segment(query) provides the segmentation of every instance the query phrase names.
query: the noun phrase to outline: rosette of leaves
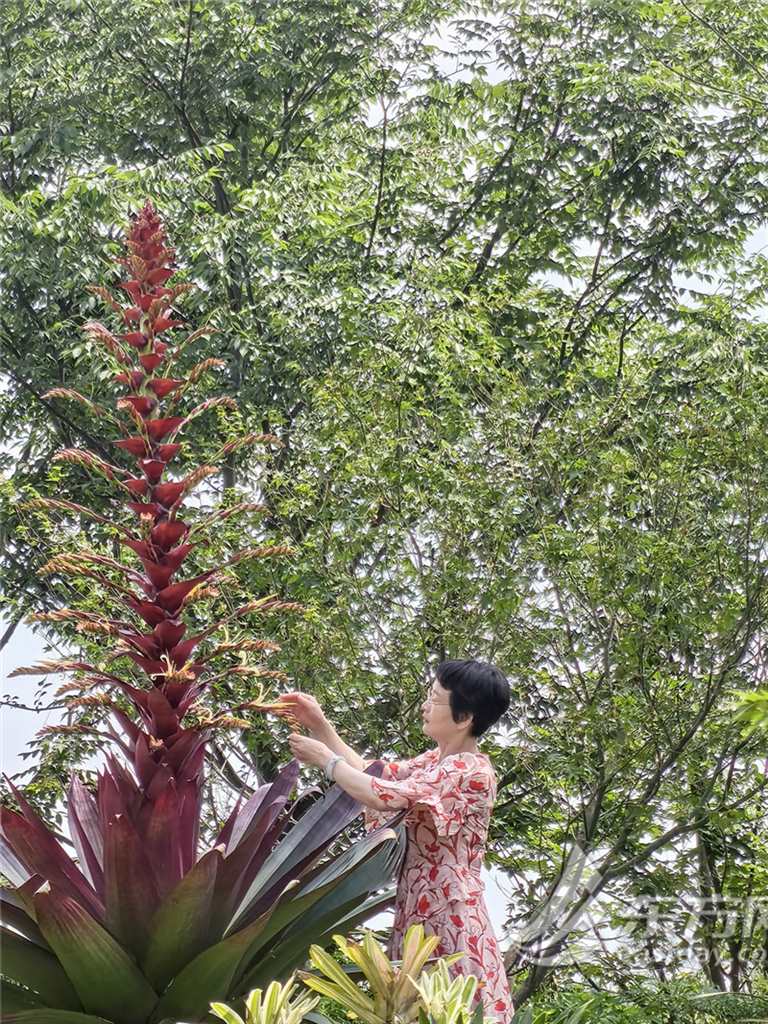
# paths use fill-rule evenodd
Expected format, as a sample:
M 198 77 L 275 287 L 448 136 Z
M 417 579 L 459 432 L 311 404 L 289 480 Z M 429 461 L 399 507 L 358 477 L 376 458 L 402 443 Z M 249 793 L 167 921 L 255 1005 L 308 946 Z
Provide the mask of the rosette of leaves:
M 348 971 L 318 944 L 310 947 L 310 959 L 318 974 L 300 970 L 297 975 L 308 987 L 337 1002 L 349 1015 L 353 1015 L 365 1024 L 482 1024 L 482 1007 L 478 1006 L 476 1013 L 463 1019 L 456 1014 L 467 1005 L 461 999 L 473 997 L 477 979 L 472 977 L 468 987 L 464 979 L 457 979 L 460 986 L 450 989 L 451 998 L 446 1000 L 447 967 L 463 957 L 463 953 L 447 954 L 436 961 L 436 969 L 442 972 L 434 980 L 428 975 L 426 985 L 418 986 L 417 981 L 440 942 L 439 936 L 426 936 L 422 923 L 414 923 L 407 930 L 403 941 L 402 958 L 399 966 L 390 960 L 369 929 L 364 929 L 362 943 L 354 943 L 337 934 L 333 938 L 341 952 L 368 984 L 370 996 L 359 986 Z M 454 1015 L 449 1018 L 446 1007 Z
M 264 993 L 260 987 L 249 993 L 245 1001 L 245 1018 L 225 1004 L 215 1003 L 211 1006 L 212 1013 L 227 1024 L 300 1024 L 319 1002 L 320 997 L 312 997 L 305 993 L 296 993 L 295 975 L 291 975 L 287 982 L 283 985 L 276 981 L 271 982 Z
M 81 549 L 54 558 L 46 567 L 53 575 L 74 577 L 103 595 L 103 613 L 71 606 L 39 617 L 69 623 L 103 637 L 104 663 L 48 662 L 23 672 L 75 672 L 77 679 L 65 687 L 73 704 L 97 703 L 108 712 L 106 735 L 115 746 L 99 772 L 95 792 L 73 777 L 68 792 L 68 824 L 77 859 L 72 858 L 21 792 L 12 787 L 18 809 L 0 809 L 0 874 L 11 884 L 2 889 L 2 1019 L 9 1024 L 139 1024 L 206 1019 L 212 1000 L 239 1001 L 256 985 L 284 977 L 306 961 L 308 948 L 390 904 L 403 852 L 403 836 L 387 827 L 368 834 L 358 843 L 332 855 L 329 849 L 361 807 L 336 785 L 294 821 L 292 797 L 300 767 L 294 759 L 247 800 L 239 800 L 208 850 L 201 850 L 199 839 L 206 745 L 216 729 L 251 724 L 239 715 L 265 709 L 264 695 L 233 708 L 210 707 L 211 685 L 226 677 L 280 675 L 246 661 L 250 653 L 276 647 L 231 630 L 247 616 L 298 608 L 272 595 L 258 597 L 207 621 L 200 611 L 230 567 L 246 560 L 287 555 L 286 546 L 261 544 L 236 551 L 215 565 L 183 571 L 199 550 L 216 550 L 210 534 L 221 521 L 258 507 L 243 502 L 201 517 L 183 509 L 185 498 L 217 465 L 192 466 L 182 475 L 171 472 L 182 448 L 178 437 L 193 417 L 232 400 L 211 398 L 184 412 L 184 400 L 212 360 L 177 376 L 180 352 L 208 331 L 203 327 L 172 344 L 168 335 L 184 325 L 172 312 L 189 285 L 172 285 L 174 256 L 153 206 L 148 202 L 130 225 L 122 264 L 129 276 L 121 284 L 129 304 L 119 303 L 106 288 L 95 288 L 122 324 L 117 334 L 98 322 L 84 328 L 102 347 L 123 390 L 114 417 L 71 388 L 56 388 L 48 397 L 81 401 L 120 429 L 113 445 L 131 468 L 109 463 L 90 451 L 67 450 L 59 457 L 102 474 L 126 505 L 109 518 L 60 498 L 40 500 L 45 506 L 95 518 L 115 530 L 120 545 L 114 555 Z M 248 435 L 222 446 L 221 460 L 241 445 L 280 443 L 272 435 Z
M 445 960 L 441 959 L 432 971 L 424 972 L 420 978 L 410 977 L 422 1000 L 422 1006 L 419 1011 L 419 1024 L 472 1024 L 473 1020 L 482 1023 L 482 1006 L 473 1009 L 473 1003 L 479 980 L 473 975 L 451 977 Z

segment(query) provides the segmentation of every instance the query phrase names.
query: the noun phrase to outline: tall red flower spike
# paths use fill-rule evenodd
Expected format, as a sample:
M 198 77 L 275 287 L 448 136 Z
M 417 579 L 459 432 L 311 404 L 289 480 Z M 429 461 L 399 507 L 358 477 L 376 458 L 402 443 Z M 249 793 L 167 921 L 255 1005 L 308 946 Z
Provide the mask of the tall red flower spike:
M 174 261 L 160 220 L 149 201 L 136 217 L 126 238 L 127 304 L 119 304 L 105 288 L 93 288 L 120 318 L 125 330 L 118 336 L 94 321 L 84 328 L 107 352 L 124 393 L 116 402 L 121 438 L 115 442 L 118 460 L 132 460 L 130 472 L 86 450 L 67 450 L 58 456 L 100 474 L 120 488 L 130 515 L 127 526 L 64 499 L 40 499 L 43 506 L 92 518 L 117 530 L 127 563 L 89 550 L 60 555 L 48 562 L 48 572 L 94 580 L 126 614 L 119 618 L 74 608 L 38 615 L 39 620 L 75 622 L 80 628 L 118 641 L 101 668 L 83 661 L 46 662 L 15 673 L 77 672 L 81 679 L 61 689 L 88 691 L 69 700 L 72 705 L 107 705 L 115 725 L 108 733 L 129 763 L 110 755 L 98 776 L 95 795 L 73 777 L 68 798 L 69 830 L 78 856 L 75 863 L 16 789 L 19 812 L 0 807 L 0 872 L 14 887 L 0 889 L 0 905 L 13 924 L 13 953 L 0 967 L 4 1023 L 36 1022 L 45 1008 L 87 1013 L 118 1024 L 204 1019 L 212 1000 L 230 999 L 272 979 L 278 963 L 283 975 L 304 961 L 308 947 L 354 921 L 357 900 L 361 920 L 393 900 L 394 888 L 381 892 L 397 876 L 405 845 L 390 829 L 367 835 L 360 855 L 332 854 L 319 880 L 313 866 L 360 811 L 360 805 L 337 786 L 332 788 L 291 826 L 289 842 L 278 843 L 292 816 L 288 801 L 299 775 L 295 759 L 231 813 L 212 848 L 200 856 L 198 845 L 205 746 L 213 728 L 250 724 L 228 713 L 218 715 L 195 706 L 210 683 L 221 676 L 282 676 L 238 659 L 244 652 L 277 649 L 277 644 L 240 637 L 211 648 L 205 644 L 221 626 L 255 612 L 299 609 L 270 595 L 246 602 L 221 621 L 190 630 L 187 611 L 209 592 L 226 568 L 242 561 L 289 553 L 287 546 L 263 544 L 240 551 L 215 568 L 187 570 L 207 530 L 230 516 L 262 509 L 244 502 L 190 523 L 181 515 L 184 498 L 215 466 L 200 466 L 182 478 L 169 475 L 182 449 L 177 437 L 193 417 L 230 399 L 210 399 L 183 415 L 177 408 L 186 391 L 218 360 L 205 360 L 187 374 L 172 371 L 182 348 L 209 330 L 203 327 L 176 345 L 169 340 L 182 323 L 173 306 L 189 285 L 170 286 Z M 224 444 L 215 461 L 223 460 L 243 444 L 280 443 L 271 435 L 261 433 Z M 71 388 L 57 388 L 48 397 L 79 400 L 105 418 L 109 414 Z M 235 709 L 291 711 L 266 701 L 262 692 Z M 133 716 L 111 699 L 116 689 L 135 711 Z M 264 929 L 278 907 L 279 928 Z M 133 668 L 111 670 L 128 658 Z M 343 884 L 343 899 L 333 891 Z
M 49 663 L 16 673 L 77 669 L 90 673 L 88 682 L 118 688 L 136 709 L 139 725 L 114 706 L 112 712 L 122 728 L 121 748 L 129 755 L 135 779 L 112 758 L 101 774 L 95 805 L 81 788 L 69 809 L 84 866 L 95 860 L 87 838 L 89 817 L 97 815 L 103 828 L 120 819 L 120 840 L 112 852 L 118 857 L 121 849 L 133 849 L 137 861 L 147 866 L 147 886 L 154 901 L 170 890 L 195 863 L 201 797 L 201 774 L 210 727 L 184 727 L 184 718 L 210 680 L 206 660 L 194 660 L 198 646 L 221 623 L 190 637 L 183 615 L 202 587 L 219 577 L 221 566 L 184 579 L 184 563 L 196 548 L 181 512 L 185 495 L 216 467 L 202 467 L 178 481 L 167 479 L 169 466 L 180 453 L 179 432 L 195 415 L 215 405 L 234 405 L 230 399 L 211 399 L 184 416 L 174 411 L 191 378 L 171 376 L 170 368 L 182 348 L 167 339 L 184 322 L 172 313 L 173 304 L 191 285 L 167 286 L 174 273 L 174 250 L 167 245 L 165 229 L 149 201 L 132 222 L 126 241 L 127 255 L 119 260 L 131 276 L 120 284 L 131 300 L 126 306 L 116 302 L 105 288 L 93 288 L 119 315 L 127 330 L 117 337 L 102 324 L 90 321 L 84 328 L 120 365 L 115 377 L 126 393 L 116 403 L 126 435 L 114 445 L 134 459 L 133 473 L 108 464 L 89 451 L 67 450 L 57 457 L 93 468 L 120 484 L 138 526 L 121 531 L 122 544 L 140 560 L 141 572 L 101 556 L 84 553 L 52 559 L 47 569 L 89 576 L 112 591 L 119 589 L 126 608 L 134 613 L 139 626 L 70 609 L 37 617 L 44 619 L 76 618 L 83 627 L 108 632 L 120 640 L 118 652 L 129 657 L 148 679 L 148 687 L 83 663 Z M 227 563 L 290 552 L 287 546 L 265 545 L 237 553 Z M 294 609 L 299 606 L 271 597 L 238 610 Z M 97 570 L 106 566 L 122 571 L 135 589 L 121 588 Z M 225 449 L 256 442 L 280 444 L 273 435 L 249 435 Z M 56 389 L 48 396 L 83 398 L 69 389 Z M 202 327 L 185 339 L 188 344 L 211 330 Z M 50 501 L 47 506 L 77 508 L 68 502 Z M 226 715 L 222 724 L 237 722 Z M 205 369 L 220 361 L 207 360 Z M 163 856 L 171 848 L 178 854 Z

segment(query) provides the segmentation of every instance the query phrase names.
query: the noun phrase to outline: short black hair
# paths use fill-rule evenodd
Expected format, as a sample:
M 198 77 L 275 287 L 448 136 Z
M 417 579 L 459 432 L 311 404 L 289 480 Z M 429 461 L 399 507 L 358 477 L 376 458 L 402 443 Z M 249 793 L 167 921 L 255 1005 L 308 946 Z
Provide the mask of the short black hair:
M 454 721 L 459 721 L 458 715 L 469 712 L 474 716 L 470 732 L 471 737 L 479 737 L 508 711 L 511 699 L 510 686 L 505 674 L 493 664 L 472 659 L 445 660 L 436 667 L 436 675 L 440 684 L 450 692 L 450 705 Z

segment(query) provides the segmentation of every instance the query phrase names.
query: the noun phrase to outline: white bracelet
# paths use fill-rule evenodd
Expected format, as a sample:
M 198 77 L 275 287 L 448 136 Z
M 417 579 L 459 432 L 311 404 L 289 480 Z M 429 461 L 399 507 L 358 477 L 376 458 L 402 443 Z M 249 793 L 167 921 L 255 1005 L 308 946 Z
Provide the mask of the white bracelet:
M 333 755 L 328 761 L 325 766 L 325 772 L 326 776 L 329 780 L 334 781 L 334 772 L 337 761 L 344 760 L 342 755 Z

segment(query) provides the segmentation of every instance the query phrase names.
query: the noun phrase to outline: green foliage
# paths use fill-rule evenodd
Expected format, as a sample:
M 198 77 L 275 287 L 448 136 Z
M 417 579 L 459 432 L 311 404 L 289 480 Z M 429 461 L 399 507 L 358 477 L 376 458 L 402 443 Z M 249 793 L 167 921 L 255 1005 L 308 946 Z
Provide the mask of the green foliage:
M 294 993 L 295 983 L 292 975 L 284 985 L 274 980 L 264 992 L 258 988 L 249 993 L 245 1000 L 245 1011 L 246 1015 L 244 1019 L 228 1006 L 214 1002 L 211 1006 L 212 1013 L 227 1024 L 300 1024 L 305 1017 L 319 1002 L 319 997 L 313 998 L 304 993 Z
M 471 1008 L 477 985 L 477 977 L 451 979 L 447 969 L 464 955 L 459 953 L 437 958 L 431 970 L 425 972 L 425 966 L 440 941 L 435 935 L 426 936 L 422 923 L 413 923 L 407 930 L 403 940 L 402 959 L 396 967 L 368 929 L 363 929 L 362 942 L 354 943 L 337 934 L 332 937 L 348 964 L 343 965 L 318 945 L 310 947 L 310 960 L 316 972 L 299 971 L 298 975 L 308 987 L 331 999 L 345 1010 L 349 1016 L 369 1024 L 467 1024 L 482 1024 L 482 1007 L 478 1006 L 476 1014 Z M 351 977 L 349 961 L 365 982 L 370 995 Z
M 655 1024 L 659 1021 L 675 1020 L 675 1024 L 725 1024 L 730 1021 L 757 1024 L 767 1018 L 768 1002 L 763 994 L 725 993 L 714 990 L 702 990 L 692 977 L 682 975 L 674 981 L 652 986 L 635 981 L 623 986 L 621 991 L 598 990 L 582 987 L 569 987 L 555 993 L 542 993 L 529 1005 L 517 1011 L 510 1024 Z
M 364 753 L 412 754 L 424 746 L 415 713 L 429 663 L 468 653 L 496 660 L 511 676 L 516 698 L 504 731 L 483 741 L 500 774 L 488 858 L 511 878 L 513 923 L 523 935 L 508 959 L 522 1007 L 550 976 L 527 929 L 558 882 L 575 839 L 600 855 L 602 913 L 622 934 L 620 966 L 594 941 L 588 920 L 571 921 L 579 966 L 598 977 L 680 975 L 698 950 L 702 977 L 719 989 L 747 986 L 764 974 L 765 924 L 752 910 L 768 886 L 764 735 L 741 735 L 728 695 L 758 689 L 765 618 L 764 581 L 767 341 L 762 306 L 768 275 L 765 255 L 743 253 L 743 240 L 765 220 L 764 11 L 714 0 L 705 4 L 496 0 L 488 9 L 450 4 L 360 5 L 106 2 L 12 2 L 0 11 L 3 38 L 0 239 L 5 299 L 2 312 L 3 584 L 7 618 L 59 605 L 36 571 L 74 527 L 71 521 L 22 511 L 23 498 L 70 489 L 97 507 L 107 496 L 77 469 L 50 466 L 59 447 L 99 443 L 81 412 L 41 399 L 50 385 L 77 382 L 87 398 L 103 398 L 105 386 L 77 330 L 94 310 L 84 290 L 116 253 L 115 225 L 150 192 L 171 224 L 187 276 L 201 284 L 188 315 L 210 314 L 226 366 L 210 372 L 221 390 L 239 396 L 243 431 L 275 430 L 286 445 L 268 465 L 241 452 L 216 485 L 228 499 L 266 503 L 265 529 L 298 549 L 290 565 L 248 567 L 237 575 L 242 592 L 286 592 L 310 609 L 298 623 L 270 622 L 265 635 L 282 645 L 281 668 L 327 707 L 348 742 Z M 281 734 L 259 728 L 222 742 L 216 769 L 233 785 L 272 778 L 282 755 Z M 92 753 L 88 744 L 47 738 L 27 780 L 50 808 L 67 771 Z M 192 423 L 189 442 L 205 453 L 204 425 Z M 95 546 L 111 543 L 95 524 L 83 524 Z M 440 59 L 453 34 L 457 57 Z M 225 523 L 221 543 L 237 540 Z
M 474 975 L 451 977 L 444 957 L 438 961 L 434 969 L 418 978 L 411 978 L 422 999 L 423 1005 L 419 1013 L 419 1024 L 469 1024 L 474 1019 L 482 1024 L 482 1005 L 478 1005 L 473 1013 L 473 1004 L 478 980 Z
M 747 736 L 751 736 L 755 731 L 768 729 L 768 690 L 758 690 L 751 692 L 740 692 L 735 695 L 738 701 L 735 719 L 742 727 L 742 733 Z

